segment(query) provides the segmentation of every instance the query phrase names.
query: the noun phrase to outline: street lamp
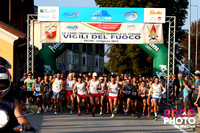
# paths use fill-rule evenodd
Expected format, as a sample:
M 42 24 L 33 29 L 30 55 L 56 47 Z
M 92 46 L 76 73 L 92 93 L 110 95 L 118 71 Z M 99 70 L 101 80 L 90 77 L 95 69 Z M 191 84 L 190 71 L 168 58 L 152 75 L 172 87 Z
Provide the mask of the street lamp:
M 188 72 L 190 75 L 190 46 L 191 40 L 190 39 L 191 31 L 190 27 L 191 23 L 191 0 L 189 0 L 189 16 L 188 29 Z
M 198 51 L 198 6 L 196 5 L 190 5 L 196 7 L 197 7 L 197 16 L 196 29 L 196 51 L 195 64 L 195 72 L 197 69 L 197 65 Z

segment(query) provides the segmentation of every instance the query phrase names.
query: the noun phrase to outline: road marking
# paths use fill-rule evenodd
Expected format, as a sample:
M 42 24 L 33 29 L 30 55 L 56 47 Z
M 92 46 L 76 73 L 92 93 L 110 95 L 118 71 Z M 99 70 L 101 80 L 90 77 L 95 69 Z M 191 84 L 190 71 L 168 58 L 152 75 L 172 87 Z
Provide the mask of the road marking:
M 177 129 L 183 133 L 187 133 L 188 132 L 183 129 L 179 127 L 175 124 L 169 124 L 175 127 Z M 159 116 L 163 119 L 164 121 L 164 117 L 163 116 Z

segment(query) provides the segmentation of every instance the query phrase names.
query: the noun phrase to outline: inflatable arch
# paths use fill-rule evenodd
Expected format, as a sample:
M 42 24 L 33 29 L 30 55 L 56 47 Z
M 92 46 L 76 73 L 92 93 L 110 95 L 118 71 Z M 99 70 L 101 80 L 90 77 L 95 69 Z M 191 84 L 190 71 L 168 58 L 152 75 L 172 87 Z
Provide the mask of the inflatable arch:
M 148 54 L 153 58 L 153 76 L 156 75 L 161 76 L 165 76 L 165 73 L 167 73 L 168 55 L 168 51 L 165 45 L 161 44 L 139 44 L 137 45 L 141 48 Z M 54 74 L 54 73 L 56 69 L 56 58 L 64 52 L 69 46 L 69 44 L 65 43 L 46 43 L 44 47 L 40 50 L 39 55 L 40 58 L 44 64 L 44 74 Z

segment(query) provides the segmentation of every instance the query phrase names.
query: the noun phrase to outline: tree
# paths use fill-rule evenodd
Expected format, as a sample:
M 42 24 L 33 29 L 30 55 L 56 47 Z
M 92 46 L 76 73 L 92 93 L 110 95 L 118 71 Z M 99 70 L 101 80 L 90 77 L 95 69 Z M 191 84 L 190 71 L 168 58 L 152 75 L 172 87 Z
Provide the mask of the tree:
M 188 5 L 188 0 L 135 0 L 95 0 L 96 4 L 100 6 L 101 7 L 136 7 L 151 8 L 149 7 L 156 8 L 166 8 L 166 16 L 176 16 L 176 47 L 176 56 L 179 60 L 182 59 L 182 54 L 181 52 L 179 43 L 180 43 L 185 32 L 185 31 L 181 29 L 184 24 L 187 12 L 186 10 Z M 151 75 L 152 77 L 152 61 L 153 61 L 149 55 L 148 55 L 136 45 L 127 45 L 123 44 L 121 45 L 109 45 L 109 47 L 107 51 L 106 50 L 106 55 L 110 58 L 109 62 L 111 62 L 112 70 L 121 73 L 140 74 L 147 75 Z M 165 37 L 164 43 L 167 47 L 168 37 L 168 23 L 167 23 L 163 25 L 164 35 L 164 39 Z
M 194 72 L 195 70 L 196 49 L 196 22 L 195 22 L 191 24 L 191 72 Z M 184 63 L 185 63 L 187 67 L 188 65 L 188 32 L 189 31 L 185 32 L 184 38 L 181 42 L 180 46 L 185 60 L 184 59 Z M 200 36 L 198 36 L 198 54 L 197 67 L 198 71 L 200 68 L 200 63 L 199 65 L 200 59 L 200 53 L 199 55 L 200 51 L 199 47 L 200 45 Z M 198 21 L 198 31 L 199 33 L 200 25 L 200 21 Z

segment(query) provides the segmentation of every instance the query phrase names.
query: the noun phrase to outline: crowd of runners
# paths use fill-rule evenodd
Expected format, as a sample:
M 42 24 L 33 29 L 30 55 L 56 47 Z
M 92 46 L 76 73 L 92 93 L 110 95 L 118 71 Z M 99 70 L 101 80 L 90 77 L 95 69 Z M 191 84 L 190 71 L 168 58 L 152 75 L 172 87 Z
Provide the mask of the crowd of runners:
M 178 100 L 180 100 L 182 104 L 182 109 L 188 110 L 191 108 L 192 98 L 196 96 L 197 98 L 198 89 L 200 82 L 199 78 L 200 76 L 198 73 L 193 77 L 189 75 L 183 78 L 182 74 L 174 75 L 170 75 L 169 80 L 170 83 L 169 90 L 166 90 L 167 86 L 167 82 L 166 77 L 159 77 L 155 76 L 152 78 L 146 77 L 142 77 L 141 75 L 132 77 L 129 75 L 124 74 L 107 76 L 106 74 L 98 75 L 96 72 L 92 73 L 84 74 L 72 72 L 67 75 L 62 74 L 58 73 L 54 75 L 45 75 L 44 78 L 40 77 L 34 77 L 33 79 L 32 73 L 24 74 L 22 78 L 17 85 L 20 90 L 20 95 L 19 99 L 23 110 L 26 111 L 25 105 L 31 105 L 36 104 L 39 108 L 38 113 L 42 112 L 53 111 L 55 115 L 60 111 L 64 111 L 70 113 L 72 116 L 75 112 L 79 117 L 82 113 L 80 112 L 91 113 L 94 118 L 95 114 L 103 115 L 105 113 L 110 113 L 112 118 L 118 113 L 122 112 L 126 115 L 131 114 L 131 116 L 138 116 L 139 119 L 142 116 L 150 117 L 150 113 L 154 113 L 154 119 L 157 121 L 161 103 L 166 103 L 166 91 L 169 91 L 172 101 L 175 105 L 176 109 L 178 109 Z

